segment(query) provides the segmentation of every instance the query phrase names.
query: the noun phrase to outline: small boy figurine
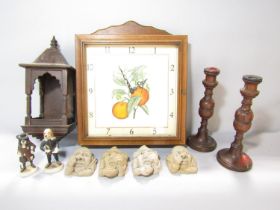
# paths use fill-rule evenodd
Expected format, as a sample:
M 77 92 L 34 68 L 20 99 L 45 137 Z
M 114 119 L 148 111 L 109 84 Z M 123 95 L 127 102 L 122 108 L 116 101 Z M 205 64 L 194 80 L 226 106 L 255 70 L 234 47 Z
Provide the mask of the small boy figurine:
M 34 165 L 33 161 L 35 157 L 34 154 L 36 146 L 36 145 L 31 142 L 28 137 L 25 133 L 23 133 L 21 134 L 16 136 L 16 137 L 18 140 L 18 149 L 17 153 L 19 156 L 19 160 L 21 164 L 20 167 L 20 171 L 21 175 L 25 176 L 30 175 L 37 171 L 37 167 Z M 28 162 L 30 163 L 30 166 L 26 166 L 27 161 Z
M 59 160 L 58 154 L 59 152 L 59 148 L 58 139 L 55 137 L 54 136 L 53 131 L 49 128 L 48 128 L 44 130 L 43 134 L 44 138 L 41 143 L 40 148 L 41 150 L 45 152 L 48 160 L 48 164 L 45 167 L 45 171 L 51 173 L 57 172 L 63 169 L 64 166 L 63 165 Z M 54 157 L 56 162 L 52 162 L 52 156 Z

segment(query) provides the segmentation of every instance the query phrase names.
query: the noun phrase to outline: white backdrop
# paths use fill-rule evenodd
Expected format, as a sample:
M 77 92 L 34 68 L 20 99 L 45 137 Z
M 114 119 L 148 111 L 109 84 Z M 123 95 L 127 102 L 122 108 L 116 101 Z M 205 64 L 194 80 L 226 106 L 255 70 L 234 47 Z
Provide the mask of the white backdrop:
M 188 134 L 196 132 L 200 122 L 198 114 L 198 103 L 203 94 L 204 88 L 201 82 L 204 77 L 203 68 L 210 66 L 218 67 L 222 72 L 218 77 L 219 84 L 214 91 L 214 97 L 216 102 L 215 113 L 209 122 L 209 130 L 218 141 L 219 147 L 228 146 L 233 139 L 234 133 L 232 124 L 235 110 L 239 107 L 242 99 L 239 90 L 243 85 L 242 76 L 246 74 L 255 74 L 263 77 L 263 83 L 259 85 L 260 95 L 253 101 L 253 109 L 255 116 L 251 130 L 246 134 L 245 147 L 257 161 L 253 171 L 245 174 L 233 173 L 219 167 L 215 159 L 216 152 L 205 155 L 192 151 L 201 162 L 200 173 L 190 181 L 184 182 L 181 177 L 173 177 L 167 173 L 160 177 L 138 182 L 130 178 L 115 182 L 103 180 L 97 184 L 99 191 L 92 192 L 92 196 L 98 196 L 97 209 L 101 209 L 102 203 L 116 200 L 116 204 L 123 205 L 123 209 L 132 209 L 133 204 L 135 209 L 145 206 L 142 202 L 149 200 L 148 208 L 155 209 L 157 205 L 162 205 L 161 209 L 170 209 L 173 204 L 179 209 L 186 209 L 189 205 L 193 209 L 203 208 L 204 199 L 211 203 L 207 196 L 214 199 L 215 205 L 208 205 L 208 208 L 229 205 L 233 208 L 242 207 L 241 200 L 258 190 L 265 189 L 264 194 L 272 194 L 262 201 L 262 194 L 255 194 L 244 203 L 247 210 L 255 204 L 255 209 L 263 209 L 266 202 L 270 204 L 270 209 L 280 209 L 274 194 L 280 193 L 280 184 L 271 173 L 279 173 L 280 156 L 278 140 L 280 136 L 279 117 L 280 119 L 279 74 L 280 60 L 279 56 L 280 42 L 280 1 L 276 0 L 163 0 L 159 1 L 145 0 L 138 1 L 126 0 L 104 0 L 100 1 L 88 0 L 31 0 L 27 1 L 15 0 L 0 0 L 1 48 L 0 94 L 2 98 L 0 102 L 0 136 L 0 160 L 2 165 L 0 179 L 0 199 L 4 209 L 11 209 L 23 204 L 26 197 L 30 203 L 32 192 L 36 192 L 34 210 L 37 202 L 43 202 L 42 197 L 50 196 L 50 200 L 54 201 L 56 195 L 62 206 L 76 199 L 77 203 L 66 207 L 77 209 L 78 202 L 87 203 L 90 198 L 86 179 L 66 179 L 61 175 L 58 195 L 54 185 L 49 190 L 47 185 L 53 182 L 52 176 L 47 178 L 41 175 L 36 179 L 18 179 L 16 174 L 18 166 L 15 135 L 21 132 L 20 125 L 24 124 L 25 106 L 24 84 L 25 80 L 24 71 L 18 64 L 33 62 L 49 45 L 51 38 L 55 35 L 61 47 L 62 52 L 70 64 L 75 67 L 74 35 L 93 32 L 98 29 L 132 20 L 144 25 L 151 25 L 174 34 L 185 34 L 189 35 L 188 78 Z M 71 151 L 75 145 L 76 134 L 72 134 L 66 141 L 72 141 L 65 150 Z M 218 205 L 219 200 L 213 198 L 225 195 L 224 205 Z M 230 195 L 239 199 L 235 206 L 230 201 Z M 208 163 L 217 167 L 217 171 L 209 170 Z M 167 155 L 168 149 L 160 149 L 162 156 Z M 11 202 L 22 196 L 21 202 L 15 203 Z M 39 154 L 37 162 L 46 160 Z M 112 189 L 118 193 L 117 198 L 112 195 Z M 194 200 L 186 201 L 184 194 Z M 67 184 L 69 192 L 62 191 Z M 175 194 L 169 193 L 169 189 L 174 190 Z M 133 149 L 126 150 L 132 155 Z M 103 150 L 95 150 L 99 155 Z M 125 189 L 127 183 L 133 184 Z M 187 184 L 186 189 L 180 184 Z M 163 183 L 167 183 L 164 190 Z M 154 197 L 153 202 L 149 196 Z M 109 187 L 112 182 L 114 187 Z M 130 190 L 126 195 L 125 190 Z M 94 183 L 90 187 L 95 188 Z

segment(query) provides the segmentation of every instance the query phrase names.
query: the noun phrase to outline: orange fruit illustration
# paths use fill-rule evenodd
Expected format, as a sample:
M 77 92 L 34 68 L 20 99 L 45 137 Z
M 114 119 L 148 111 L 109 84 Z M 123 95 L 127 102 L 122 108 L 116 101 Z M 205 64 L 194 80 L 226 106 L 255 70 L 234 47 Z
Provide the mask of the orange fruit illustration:
M 145 104 L 146 104 L 146 103 L 149 99 L 149 94 L 148 90 L 142 87 L 138 86 L 135 90 L 131 95 L 132 97 L 136 96 L 140 96 L 141 98 L 140 103 L 139 101 L 139 106 L 141 106 Z
M 114 104 L 112 110 L 112 112 L 113 116 L 114 116 L 119 119 L 124 119 L 128 117 L 128 110 L 127 112 L 128 103 L 126 102 L 118 102 Z

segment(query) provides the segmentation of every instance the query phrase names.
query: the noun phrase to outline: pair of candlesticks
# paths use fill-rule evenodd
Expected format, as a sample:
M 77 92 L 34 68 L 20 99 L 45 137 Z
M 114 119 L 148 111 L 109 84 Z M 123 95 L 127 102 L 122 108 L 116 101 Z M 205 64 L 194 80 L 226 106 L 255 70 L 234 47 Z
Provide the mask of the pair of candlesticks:
M 245 84 L 240 91 L 243 98 L 241 107 L 235 112 L 235 119 L 233 123 L 234 128 L 236 132 L 234 140 L 230 148 L 220 150 L 217 154 L 217 159 L 220 164 L 225 167 L 231 170 L 236 171 L 242 172 L 250 170 L 252 166 L 252 160 L 247 154 L 243 152 L 243 147 L 242 142 L 244 133 L 250 129 L 253 118 L 253 113 L 251 109 L 252 99 L 256 97 L 260 93 L 257 89 L 258 84 L 262 82 L 262 77 L 254 75 L 246 75 L 242 77 Z M 200 128 L 198 130 L 197 134 L 189 137 L 187 143 L 192 149 L 202 152 L 209 152 L 215 150 L 217 143 L 212 137 L 208 135 L 208 131 L 207 126 L 209 118 L 213 115 L 214 111 L 214 101 L 212 97 L 213 93 L 213 89 L 217 86 L 218 83 L 216 79 L 217 75 L 221 72 L 216 68 L 212 67 L 210 68 L 205 68 L 204 72 L 206 76 L 205 80 L 203 80 L 203 84 L 205 88 L 204 97 L 200 101 L 199 114 L 202 119 Z

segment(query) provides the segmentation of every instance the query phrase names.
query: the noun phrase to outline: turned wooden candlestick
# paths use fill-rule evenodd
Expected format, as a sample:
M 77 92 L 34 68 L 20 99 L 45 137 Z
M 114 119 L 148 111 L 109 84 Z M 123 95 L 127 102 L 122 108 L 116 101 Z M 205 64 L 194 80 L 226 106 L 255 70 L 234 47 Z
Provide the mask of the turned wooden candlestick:
M 243 147 L 242 142 L 244 133 L 250 129 L 253 118 L 253 113 L 251 109 L 252 99 L 260 93 L 257 89 L 257 85 L 262 82 L 262 78 L 258 76 L 252 75 L 246 75 L 242 77 L 244 82 L 245 82 L 245 86 L 240 91 L 243 97 L 242 105 L 235 113 L 235 119 L 233 124 L 236 131 L 236 133 L 234 141 L 229 149 L 228 148 L 220 150 L 217 154 L 217 159 L 219 163 L 230 170 L 237 171 L 241 172 L 250 170 L 252 166 L 252 160 L 247 154 L 243 152 Z
M 203 84 L 205 88 L 204 96 L 200 101 L 199 114 L 202 119 L 200 128 L 198 130 L 197 134 L 189 137 L 188 138 L 187 144 L 193 149 L 202 152 L 208 152 L 213 151 L 216 147 L 216 142 L 212 137 L 208 135 L 208 128 L 207 130 L 208 119 L 213 115 L 214 107 L 214 101 L 212 98 L 213 93 L 213 89 L 217 86 L 218 82 L 216 80 L 217 75 L 221 72 L 216 68 L 212 67 L 210 68 L 206 68 L 205 67 L 204 72 L 206 76 L 205 80 L 203 80 Z

